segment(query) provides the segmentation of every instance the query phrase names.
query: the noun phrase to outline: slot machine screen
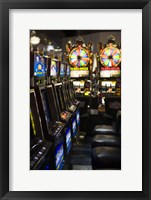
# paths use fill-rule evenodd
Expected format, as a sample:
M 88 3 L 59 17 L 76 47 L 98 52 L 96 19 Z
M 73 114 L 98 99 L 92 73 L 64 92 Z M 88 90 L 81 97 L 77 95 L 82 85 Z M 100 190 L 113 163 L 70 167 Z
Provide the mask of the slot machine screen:
M 55 77 L 57 77 L 58 73 L 58 65 L 56 61 L 52 60 L 51 62 L 50 71 L 50 76 Z
M 60 68 L 60 77 L 64 77 L 65 75 L 66 65 L 63 63 L 61 63 Z
M 57 95 L 58 98 L 61 111 L 64 111 L 65 109 L 63 98 L 62 96 L 63 96 L 62 90 L 62 86 L 61 85 L 57 85 L 56 87 Z
M 116 85 L 116 81 L 102 81 L 101 83 L 102 93 L 108 93 L 109 88 L 113 88 L 112 89 L 111 93 L 115 93 Z
M 67 65 L 67 72 L 66 73 L 67 77 L 70 77 L 70 65 Z
M 76 123 L 76 119 L 75 117 L 72 121 L 72 130 L 73 136 L 75 136 L 77 132 Z
M 68 128 L 66 130 L 66 144 L 67 152 L 68 154 L 71 148 L 71 130 L 72 129 Z
M 35 55 L 34 58 L 34 76 L 41 77 L 45 76 L 46 72 L 46 59 L 41 56 L 37 55 Z
M 73 68 L 72 66 L 70 73 L 70 77 L 73 78 L 88 78 L 89 76 L 89 72 L 88 67 L 81 68 L 83 67 L 79 68 Z
M 31 136 L 30 134 L 31 139 L 35 139 L 33 138 L 38 137 L 40 136 L 42 132 L 42 128 L 41 126 L 39 112 L 37 104 L 36 97 L 34 91 L 31 91 L 30 94 L 30 121 L 31 125 L 30 128 L 30 132 Z
M 30 139 L 34 139 L 32 138 L 36 137 L 37 134 L 35 125 L 33 113 L 32 112 L 30 108 Z
M 80 81 L 73 81 L 73 87 L 76 88 L 84 88 L 84 83 L 86 83 L 82 80 Z
M 79 109 L 76 113 L 76 119 L 77 125 L 80 125 L 80 114 Z
M 42 95 L 43 105 L 45 115 L 46 121 L 48 125 L 48 127 L 52 119 L 51 116 L 50 107 L 49 103 L 49 99 L 48 95 L 47 90 L 43 90 L 41 91 Z
M 64 154 L 63 143 L 62 141 L 60 144 L 58 144 L 55 150 L 55 156 L 56 164 L 56 168 L 57 170 L 61 170 L 63 167 Z
M 70 99 L 69 92 L 68 91 L 67 84 L 65 84 L 65 90 L 64 90 L 66 97 L 66 99 L 69 103 Z
M 110 67 L 112 68 L 106 67 L 102 67 L 100 71 L 100 77 L 103 78 L 119 77 L 121 76 L 121 72 L 119 67 Z

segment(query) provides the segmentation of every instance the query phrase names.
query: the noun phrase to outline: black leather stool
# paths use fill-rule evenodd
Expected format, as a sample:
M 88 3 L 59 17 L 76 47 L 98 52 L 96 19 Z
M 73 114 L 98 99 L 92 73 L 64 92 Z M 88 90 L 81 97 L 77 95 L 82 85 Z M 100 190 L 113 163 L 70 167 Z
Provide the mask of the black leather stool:
M 97 148 L 93 148 L 92 153 L 92 167 L 94 170 L 105 169 L 113 169 L 120 170 L 121 168 L 121 148 L 117 147 L 95 147 Z
M 121 137 L 116 135 L 95 135 L 92 140 L 91 144 L 92 148 L 98 147 L 101 146 L 118 147 L 121 147 Z
M 120 133 L 121 125 L 121 113 L 120 109 L 117 113 L 116 121 L 112 123 L 114 124 L 110 125 L 104 125 L 106 124 L 102 125 L 97 125 L 95 126 L 93 131 L 93 135 L 102 134 L 102 135 L 106 134 L 108 135 L 112 134 L 116 134 Z

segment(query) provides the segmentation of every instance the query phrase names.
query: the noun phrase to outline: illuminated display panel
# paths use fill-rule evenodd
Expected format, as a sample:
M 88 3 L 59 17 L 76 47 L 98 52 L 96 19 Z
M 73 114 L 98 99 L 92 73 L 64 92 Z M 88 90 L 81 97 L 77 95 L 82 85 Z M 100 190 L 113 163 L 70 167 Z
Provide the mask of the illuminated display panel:
M 33 113 L 32 112 L 30 108 L 30 121 L 31 125 L 30 123 L 31 127 L 30 125 L 31 131 L 31 135 L 29 136 L 33 137 L 37 135 L 36 130 L 34 119 Z
M 72 121 L 72 132 L 73 136 L 75 136 L 77 132 L 76 121 L 75 117 Z
M 35 105 L 35 98 L 34 93 L 30 93 L 30 134 L 31 132 L 30 137 L 33 138 L 37 135 L 35 120 L 35 117 L 32 110 Z
M 67 65 L 67 69 L 66 76 L 69 77 L 70 77 L 70 65 Z
M 76 87 L 80 88 L 84 88 L 84 83 L 86 82 L 82 81 L 73 81 L 73 86 Z
M 58 72 L 58 66 L 56 61 L 52 60 L 51 62 L 50 71 L 50 76 L 55 77 L 57 76 Z
M 34 76 L 42 77 L 45 76 L 46 70 L 46 63 L 44 58 L 38 55 L 35 55 L 34 58 Z
M 121 76 L 121 71 L 119 67 L 114 67 L 110 68 L 106 67 L 101 67 L 100 73 L 100 77 L 103 78 L 119 77 Z
M 63 63 L 61 63 L 60 68 L 60 77 L 64 77 L 65 75 L 66 65 Z
M 76 113 L 76 119 L 77 125 L 80 125 L 80 114 L 79 109 Z
M 72 78 L 76 78 L 89 77 L 89 71 L 88 67 L 77 68 L 73 67 L 75 68 L 71 67 L 70 76 Z
M 68 154 L 71 148 L 71 129 L 69 127 L 66 131 L 66 144 L 67 152 Z
M 86 64 L 88 64 L 90 60 L 88 51 L 80 46 L 79 46 L 75 48 L 70 52 L 69 59 L 69 63 L 74 67 L 84 67 L 88 65 Z
M 115 93 L 116 85 L 116 81 L 102 81 L 101 83 L 102 93 L 108 93 L 110 87 L 111 89 L 112 87 L 112 92 L 110 93 Z
M 117 67 L 121 61 L 121 53 L 119 49 L 115 47 L 111 46 L 109 47 L 107 47 L 102 50 L 100 56 L 100 60 L 101 64 L 105 67 Z
M 58 145 L 55 150 L 56 165 L 56 169 L 59 170 L 61 170 L 63 167 L 64 155 L 63 142 L 59 144 Z

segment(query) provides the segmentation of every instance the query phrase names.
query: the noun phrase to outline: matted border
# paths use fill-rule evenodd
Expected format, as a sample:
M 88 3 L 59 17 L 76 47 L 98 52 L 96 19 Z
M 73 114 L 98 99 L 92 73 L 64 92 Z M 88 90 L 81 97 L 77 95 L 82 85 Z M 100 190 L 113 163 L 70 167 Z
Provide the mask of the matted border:
M 127 0 L 121 1 L 116 0 L 96 1 L 98 0 L 90 1 L 86 0 L 78 1 L 74 1 L 70 0 L 61 2 L 57 0 L 52 1 L 48 0 L 30 0 L 12 0 L 1 2 L 1 9 L 2 17 L 0 23 L 0 30 L 2 30 L 0 40 L 2 44 L 1 49 L 1 57 L 0 61 L 2 61 L 0 71 L 1 78 L 2 82 L 0 106 L 1 106 L 1 115 L 0 126 L 1 130 L 0 139 L 0 146 L 2 147 L 0 151 L 1 158 L 0 165 L 0 172 L 1 182 L 0 193 L 1 191 L 0 197 L 4 199 L 8 199 L 12 198 L 17 199 L 29 199 L 33 198 L 38 199 L 50 198 L 48 199 L 60 198 L 58 199 L 64 198 L 77 199 L 88 198 L 93 199 L 97 198 L 104 199 L 118 198 L 125 199 L 151 199 L 150 187 L 150 183 L 151 179 L 149 171 L 150 157 L 150 149 L 149 147 L 151 139 L 149 132 L 151 129 L 149 121 L 150 119 L 150 93 L 150 68 L 150 52 L 151 40 L 149 40 L 151 31 L 150 29 L 149 22 L 151 17 L 148 12 L 151 11 L 151 4 L 149 0 L 142 1 L 140 0 L 131 0 L 130 2 Z M 143 95 L 143 149 L 143 192 L 9 192 L 9 9 L 62 9 L 60 8 L 71 9 L 82 8 L 89 9 L 87 8 L 100 9 L 123 9 L 142 9 L 143 21 L 143 56 L 142 54 L 143 62 L 143 72 L 142 76 L 143 80 L 143 85 L 142 89 Z

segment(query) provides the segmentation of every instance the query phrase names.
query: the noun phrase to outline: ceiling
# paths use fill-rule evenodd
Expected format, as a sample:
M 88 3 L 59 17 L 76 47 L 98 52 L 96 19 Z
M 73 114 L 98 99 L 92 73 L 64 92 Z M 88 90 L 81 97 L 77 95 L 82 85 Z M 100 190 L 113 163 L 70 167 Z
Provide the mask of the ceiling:
M 42 45 L 43 44 L 48 44 L 50 42 L 56 47 L 61 47 L 62 43 L 62 39 L 65 38 L 70 38 L 70 37 L 83 35 L 99 32 L 103 32 L 103 31 L 105 32 L 106 30 L 77 30 L 35 30 L 38 37 L 39 36 L 41 40 Z

